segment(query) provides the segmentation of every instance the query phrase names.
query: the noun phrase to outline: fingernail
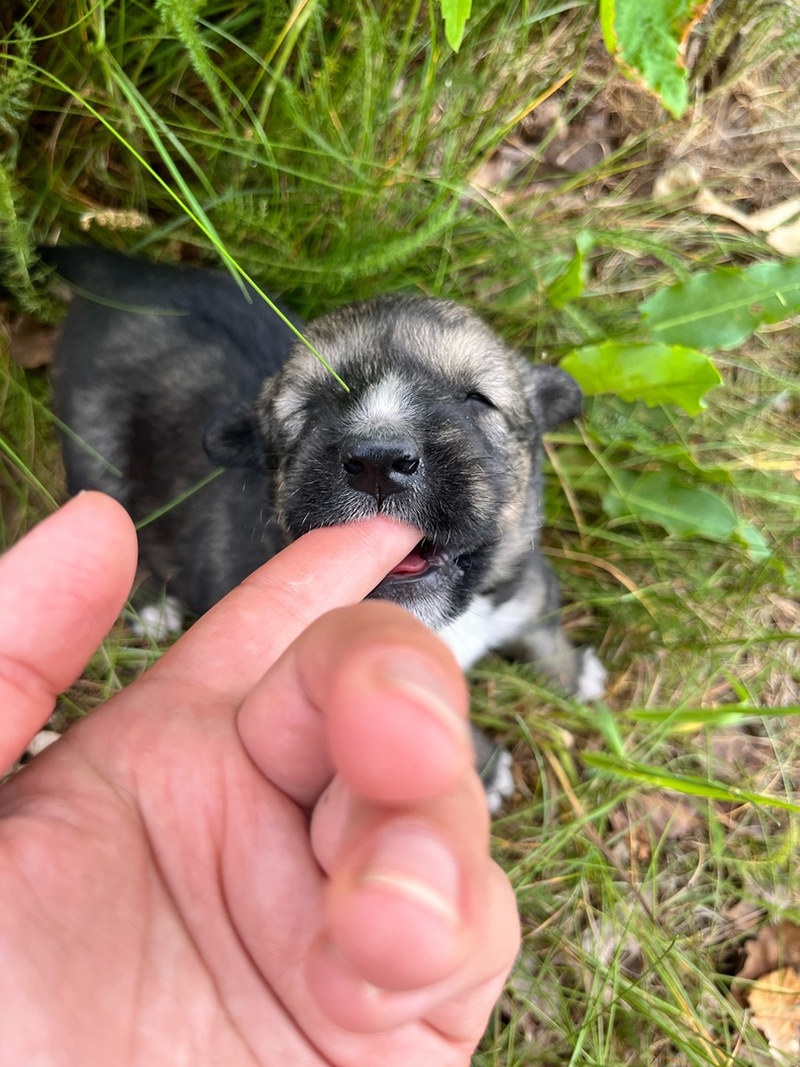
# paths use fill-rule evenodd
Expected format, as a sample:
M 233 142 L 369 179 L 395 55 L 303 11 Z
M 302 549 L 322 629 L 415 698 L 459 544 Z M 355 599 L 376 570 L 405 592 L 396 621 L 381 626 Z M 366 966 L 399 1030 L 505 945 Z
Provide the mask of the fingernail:
M 411 659 L 391 662 L 382 667 L 380 674 L 382 680 L 394 690 L 432 714 L 460 739 L 468 739 L 468 727 L 465 717 L 453 706 L 449 688 L 444 685 L 442 679 L 427 669 L 423 664 Z
M 420 823 L 392 824 L 379 835 L 371 860 L 361 879 L 362 884 L 382 886 L 426 908 L 455 926 L 460 920 L 460 873 L 458 864 L 450 849 L 437 835 Z

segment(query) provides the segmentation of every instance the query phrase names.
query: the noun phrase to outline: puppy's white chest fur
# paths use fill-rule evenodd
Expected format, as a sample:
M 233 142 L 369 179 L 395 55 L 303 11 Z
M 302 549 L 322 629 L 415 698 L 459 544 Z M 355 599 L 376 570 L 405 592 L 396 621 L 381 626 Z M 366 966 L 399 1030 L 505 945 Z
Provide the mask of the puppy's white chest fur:
M 463 671 L 469 669 L 490 650 L 500 648 L 518 636 L 531 621 L 530 594 L 495 604 L 489 596 L 477 596 L 465 613 L 440 630 L 439 634 L 451 649 Z
M 579 701 L 587 702 L 602 698 L 608 677 L 606 671 L 591 648 L 574 649 L 557 626 L 537 623 L 536 613 L 532 611 L 530 592 L 526 590 L 511 599 L 495 604 L 490 596 L 478 596 L 463 615 L 438 632 L 452 650 L 461 668 L 466 671 L 491 650 L 523 652 L 525 660 L 539 664 L 549 676 Z

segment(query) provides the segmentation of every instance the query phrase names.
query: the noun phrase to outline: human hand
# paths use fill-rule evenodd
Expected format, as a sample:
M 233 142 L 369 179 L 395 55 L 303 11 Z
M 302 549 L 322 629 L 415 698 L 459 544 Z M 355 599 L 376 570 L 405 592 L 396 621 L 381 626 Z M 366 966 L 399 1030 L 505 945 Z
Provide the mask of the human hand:
M 417 621 L 390 603 L 357 602 L 409 551 L 419 534 L 377 518 L 369 523 L 314 531 L 275 557 L 201 620 L 143 677 L 84 720 L 0 788 L 0 1063 L 66 1067 L 290 1065 L 294 1067 L 445 1067 L 468 1062 L 518 947 L 518 926 L 511 886 L 488 855 L 486 806 L 470 757 L 465 683 L 447 648 Z M 47 520 L 0 561 L 0 767 L 8 766 L 47 719 L 56 693 L 72 682 L 121 609 L 135 570 L 135 535 L 126 513 L 107 497 L 87 492 Z

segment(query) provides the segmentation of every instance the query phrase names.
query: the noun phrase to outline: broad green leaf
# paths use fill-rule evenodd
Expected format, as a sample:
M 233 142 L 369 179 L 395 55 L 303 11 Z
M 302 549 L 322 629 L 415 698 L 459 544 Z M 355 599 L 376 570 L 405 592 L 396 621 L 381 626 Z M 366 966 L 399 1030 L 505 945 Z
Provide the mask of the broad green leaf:
M 726 268 L 697 274 L 683 282 L 657 293 L 639 306 L 645 321 L 659 340 L 667 343 L 710 348 L 730 349 L 744 341 L 759 325 L 778 322 L 800 311 L 800 260 L 761 262 L 746 269 Z
M 561 309 L 568 303 L 578 298 L 583 292 L 585 279 L 584 254 L 578 250 L 565 271 L 547 288 L 546 293 L 547 298 L 552 307 L 556 309 Z
M 454 51 L 458 51 L 463 39 L 466 23 L 470 16 L 472 0 L 441 0 L 441 9 L 445 27 L 445 36 L 449 44 Z
M 593 240 L 590 234 L 583 231 L 578 234 L 576 241 L 576 251 L 566 268 L 547 286 L 546 295 L 550 305 L 557 309 L 563 308 L 566 304 L 578 298 L 583 293 L 587 268 L 585 262 L 585 256 L 592 246 Z
M 761 562 L 771 557 L 771 551 L 762 534 L 750 524 L 741 523 L 734 534 L 734 539 L 745 546 L 748 556 L 756 562 Z
M 606 46 L 617 64 L 626 76 L 645 85 L 657 96 L 665 108 L 675 117 L 680 117 L 686 109 L 688 99 L 687 76 L 683 60 L 683 45 L 692 26 L 702 15 L 708 4 L 707 0 L 600 0 L 601 24 Z
M 645 783 L 654 787 L 670 789 L 678 793 L 718 800 L 737 802 L 747 801 L 761 806 L 774 807 L 800 813 L 800 805 L 779 797 L 762 794 L 726 785 L 722 783 L 697 776 L 674 774 L 657 767 L 641 764 L 619 757 L 596 752 L 584 752 L 581 757 L 586 764 L 607 773 Z
M 572 375 L 589 395 L 614 392 L 626 401 L 640 400 L 651 406 L 663 403 L 675 403 L 690 414 L 697 414 L 705 405 L 702 397 L 707 391 L 721 382 L 721 377 L 708 356 L 692 348 L 656 343 L 621 343 L 609 341 L 602 344 L 583 347 L 568 354 L 561 362 L 562 368 Z
M 728 542 L 738 529 L 737 517 L 725 501 L 710 491 L 685 484 L 676 472 L 658 471 L 639 474 L 620 470 L 615 476 L 616 487 L 603 494 L 602 505 L 608 516 L 615 519 L 636 518 L 642 521 L 660 525 L 673 536 L 682 537 L 700 536 L 717 542 Z

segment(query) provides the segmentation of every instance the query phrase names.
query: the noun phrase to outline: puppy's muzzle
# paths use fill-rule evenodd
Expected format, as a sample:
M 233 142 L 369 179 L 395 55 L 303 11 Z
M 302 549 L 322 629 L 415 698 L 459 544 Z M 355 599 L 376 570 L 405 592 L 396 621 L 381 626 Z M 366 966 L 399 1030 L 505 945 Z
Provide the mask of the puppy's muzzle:
M 341 460 L 349 485 L 356 491 L 372 496 L 380 509 L 382 501 L 392 495 L 411 490 L 421 476 L 421 457 L 415 444 L 409 438 L 399 438 L 372 440 L 349 438 L 342 445 Z
M 425 464 L 420 447 L 408 436 L 372 436 L 350 435 L 343 442 L 340 451 L 340 459 L 349 486 L 358 493 L 374 498 L 379 512 L 389 497 L 411 496 L 413 491 L 422 488 L 425 477 Z M 378 588 L 385 596 L 390 587 L 415 585 L 421 580 L 438 572 L 443 573 L 450 567 L 451 559 L 434 541 L 425 537 L 386 577 Z M 417 522 L 412 515 L 403 515 L 404 521 Z

